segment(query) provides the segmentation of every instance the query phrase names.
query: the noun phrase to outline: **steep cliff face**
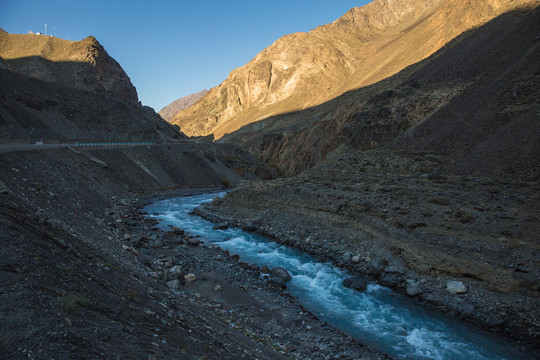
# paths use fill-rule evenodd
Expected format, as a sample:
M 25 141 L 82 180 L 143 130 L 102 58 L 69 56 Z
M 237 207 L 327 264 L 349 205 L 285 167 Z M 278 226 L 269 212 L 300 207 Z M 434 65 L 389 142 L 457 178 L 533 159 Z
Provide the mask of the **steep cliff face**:
M 167 121 L 171 121 L 178 112 L 191 106 L 209 92 L 205 89 L 201 91 L 181 98 L 176 100 L 167 106 L 161 109 L 158 113 L 161 116 Z
M 454 0 L 377 0 L 360 8 L 354 8 L 333 23 L 319 27 L 307 33 L 298 33 L 285 36 L 264 50 L 245 66 L 232 71 L 227 79 L 217 87 L 213 89 L 195 105 L 178 113 L 172 123 L 177 124 L 188 135 L 212 135 L 219 138 L 248 124 L 279 114 L 285 114 L 323 103 L 349 90 L 369 85 L 388 77 L 432 54 L 462 32 L 480 25 L 511 8 L 532 1 L 474 0 L 465 3 Z
M 27 76 L 73 88 L 111 95 L 119 98 L 129 103 L 136 104 L 138 100 L 137 93 L 128 76 L 116 61 L 111 57 L 94 37 L 90 36 L 80 41 L 68 41 L 49 36 L 40 35 L 12 34 L 2 31 L 0 35 L 0 56 L 3 60 L 4 67 L 10 70 Z

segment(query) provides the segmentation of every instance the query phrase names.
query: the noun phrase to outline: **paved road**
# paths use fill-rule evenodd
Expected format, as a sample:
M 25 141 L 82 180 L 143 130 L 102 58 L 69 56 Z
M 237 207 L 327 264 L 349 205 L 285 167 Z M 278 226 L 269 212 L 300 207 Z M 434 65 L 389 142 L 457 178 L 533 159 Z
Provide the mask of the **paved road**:
M 0 144 L 0 153 L 12 152 L 19 151 L 28 151 L 43 150 L 66 147 L 80 148 L 83 147 L 85 148 L 90 146 L 81 145 L 77 145 L 73 143 L 68 144 Z M 109 144 L 105 143 L 101 143 L 104 144 L 97 147 L 104 148 L 113 148 L 130 146 L 148 146 L 165 145 L 161 143 L 156 143 L 151 145 L 147 144 L 129 143 L 122 144 L 114 143 Z M 190 140 L 183 140 L 176 143 L 165 143 L 168 145 L 177 145 L 182 143 L 191 142 L 198 142 Z

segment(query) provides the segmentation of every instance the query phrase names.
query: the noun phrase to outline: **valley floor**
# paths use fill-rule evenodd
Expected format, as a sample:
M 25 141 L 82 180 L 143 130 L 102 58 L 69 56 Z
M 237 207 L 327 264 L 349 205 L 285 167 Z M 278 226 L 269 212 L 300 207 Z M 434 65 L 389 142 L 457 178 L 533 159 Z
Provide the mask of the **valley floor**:
M 202 207 L 196 212 L 215 221 L 225 221 L 245 227 L 254 228 L 280 242 L 332 260 L 336 264 L 362 275 L 369 275 L 382 284 L 406 293 L 455 316 L 518 340 L 526 347 L 531 346 L 538 351 L 540 343 L 540 263 L 540 250 L 537 237 L 540 232 L 539 183 L 535 182 L 521 182 L 443 175 L 436 170 L 445 159 L 432 155 L 374 151 L 366 153 L 343 151 L 333 155 L 318 166 L 295 177 L 251 184 L 235 189 L 224 198 Z M 467 287 L 467 293 L 453 295 L 446 291 L 448 281 L 462 281 Z

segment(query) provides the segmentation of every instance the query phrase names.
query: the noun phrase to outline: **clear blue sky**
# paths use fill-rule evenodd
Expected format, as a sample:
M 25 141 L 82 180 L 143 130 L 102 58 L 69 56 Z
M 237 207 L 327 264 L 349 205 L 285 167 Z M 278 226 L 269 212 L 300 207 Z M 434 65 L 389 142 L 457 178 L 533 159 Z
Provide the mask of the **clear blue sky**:
M 14 0 L 0 0 L 0 27 L 11 33 L 44 32 L 47 23 L 47 32 L 63 39 L 80 40 L 92 34 L 122 66 L 136 87 L 142 103 L 152 107 L 157 111 L 171 102 L 186 95 L 216 86 L 226 79 L 230 71 L 247 63 L 258 53 L 283 35 L 295 32 L 304 32 L 333 21 L 353 7 L 365 5 L 371 0 L 257 0 L 247 1 L 233 0 L 123 1 L 111 0 L 107 1 L 49 0 L 36 1 Z

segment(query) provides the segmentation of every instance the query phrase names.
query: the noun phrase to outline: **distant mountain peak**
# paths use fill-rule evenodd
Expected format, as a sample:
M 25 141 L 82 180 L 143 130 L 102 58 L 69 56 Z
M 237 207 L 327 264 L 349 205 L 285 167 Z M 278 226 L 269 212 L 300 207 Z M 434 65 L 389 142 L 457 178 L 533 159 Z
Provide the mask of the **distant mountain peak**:
M 165 120 L 170 121 L 173 119 L 178 112 L 187 108 L 194 104 L 205 95 L 209 90 L 205 89 L 201 91 L 193 94 L 191 94 L 176 100 L 163 108 L 158 112 L 160 116 L 162 116 Z

